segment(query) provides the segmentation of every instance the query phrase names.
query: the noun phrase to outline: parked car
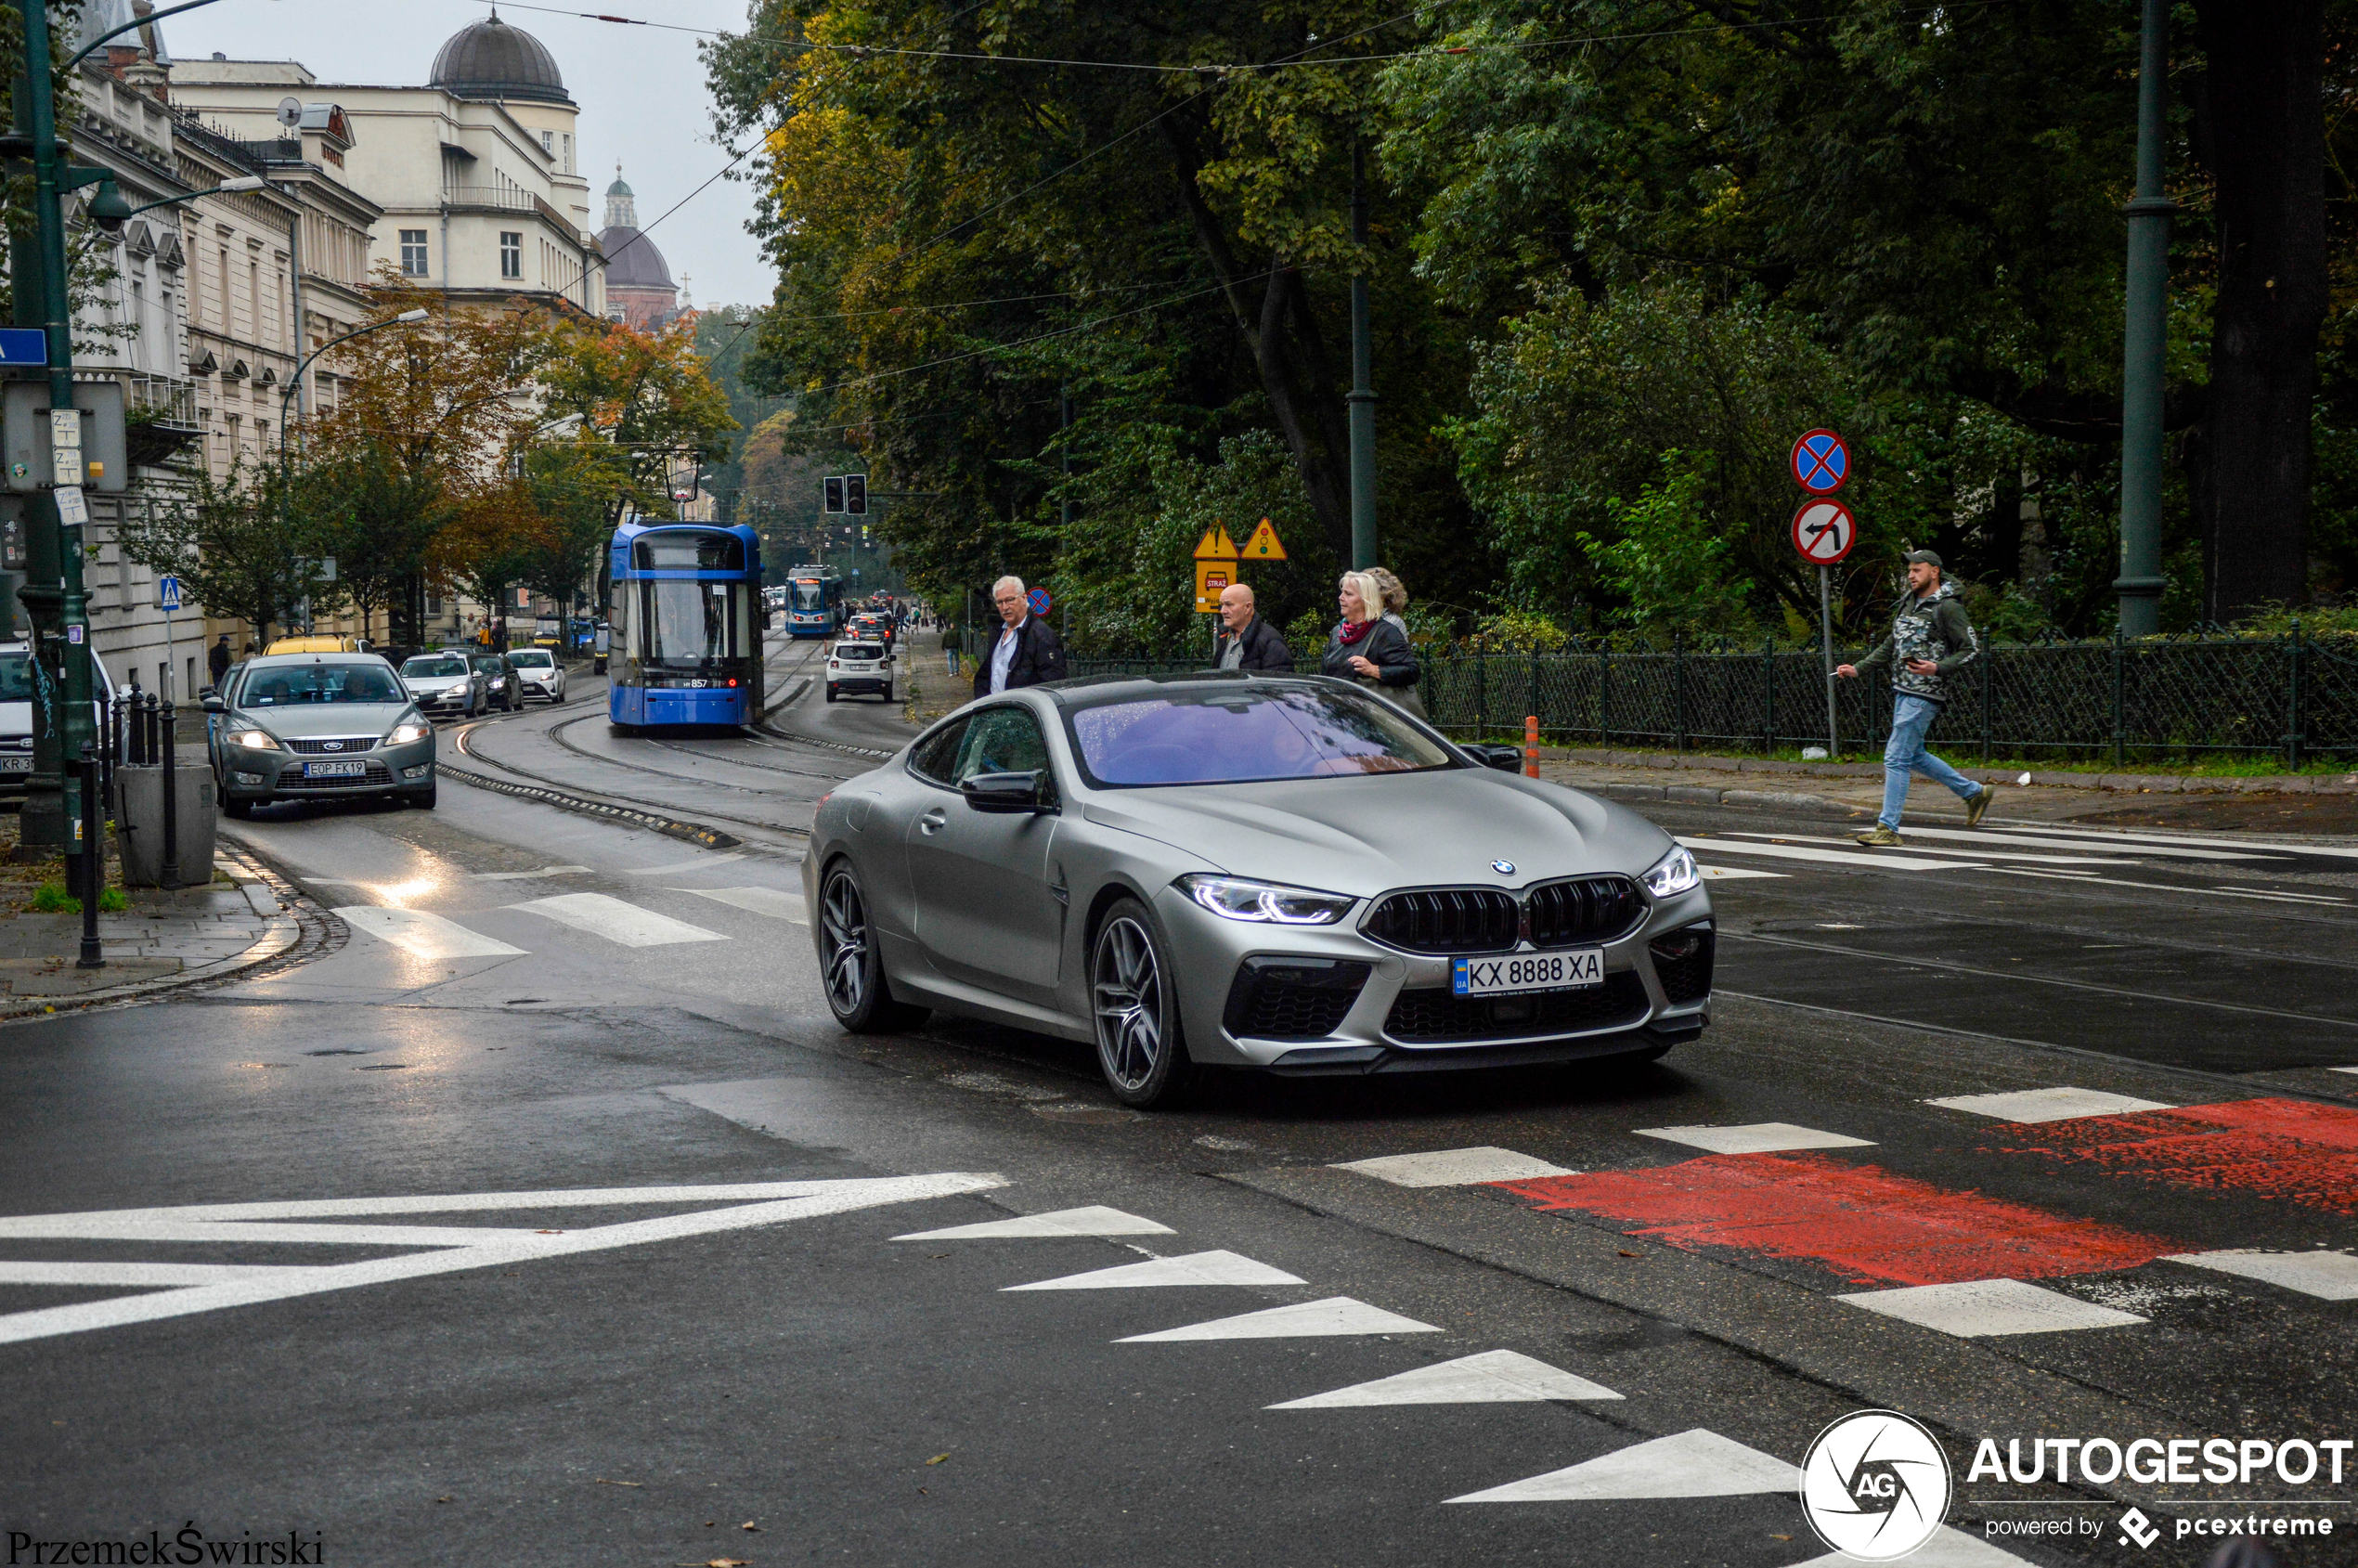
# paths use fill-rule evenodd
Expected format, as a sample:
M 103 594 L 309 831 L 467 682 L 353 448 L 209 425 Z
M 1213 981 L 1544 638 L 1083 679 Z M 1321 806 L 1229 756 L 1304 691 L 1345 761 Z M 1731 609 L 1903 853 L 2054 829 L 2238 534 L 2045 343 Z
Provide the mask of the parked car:
M 529 649 L 513 653 L 507 656 L 519 680 L 520 697 L 540 696 L 553 704 L 564 701 L 567 671 L 547 649 Z
M 447 651 L 412 655 L 400 666 L 399 676 L 410 698 L 429 716 L 472 718 L 486 709 L 486 680 L 465 652 Z
M 435 745 L 432 725 L 389 665 L 366 654 L 261 655 L 236 667 L 201 705 L 214 719 L 209 749 L 225 810 L 233 818 L 245 819 L 260 805 L 282 800 L 392 797 L 428 810 L 435 806 Z
M 23 794 L 31 775 L 33 743 L 32 688 L 33 678 L 29 645 L 22 641 L 0 643 L 0 797 Z M 93 677 L 94 733 L 104 730 L 106 703 L 112 694 L 111 679 L 101 657 L 93 650 L 91 657 Z
M 496 706 L 505 712 L 513 712 L 523 705 L 522 685 L 510 654 L 482 652 L 473 654 L 471 662 L 484 680 L 486 707 Z
M 857 641 L 837 641 L 830 651 L 825 672 L 824 701 L 834 704 L 841 693 L 875 693 L 889 705 L 893 697 L 893 667 L 888 650 L 880 642 L 863 637 Z

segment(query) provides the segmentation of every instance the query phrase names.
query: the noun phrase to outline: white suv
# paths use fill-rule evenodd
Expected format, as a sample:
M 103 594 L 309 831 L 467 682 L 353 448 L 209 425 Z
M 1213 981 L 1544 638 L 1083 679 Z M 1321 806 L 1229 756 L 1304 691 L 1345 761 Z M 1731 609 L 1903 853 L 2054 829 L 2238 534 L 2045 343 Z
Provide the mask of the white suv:
M 888 649 L 880 642 L 870 641 L 845 641 L 834 644 L 826 664 L 824 696 L 827 703 L 836 702 L 839 693 L 875 693 L 887 704 L 893 700 L 893 669 Z
M 542 697 L 554 704 L 564 701 L 567 673 L 550 651 L 541 647 L 512 651 L 507 656 L 520 681 L 522 697 Z

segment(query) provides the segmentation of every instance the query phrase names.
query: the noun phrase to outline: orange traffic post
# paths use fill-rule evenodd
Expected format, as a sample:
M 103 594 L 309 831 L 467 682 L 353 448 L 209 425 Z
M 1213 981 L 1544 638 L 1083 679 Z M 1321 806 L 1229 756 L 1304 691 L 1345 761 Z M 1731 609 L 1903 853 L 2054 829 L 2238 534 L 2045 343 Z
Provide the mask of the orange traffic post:
M 1526 716 L 1524 745 L 1524 775 L 1535 779 L 1539 776 L 1538 764 L 1539 722 L 1535 715 Z

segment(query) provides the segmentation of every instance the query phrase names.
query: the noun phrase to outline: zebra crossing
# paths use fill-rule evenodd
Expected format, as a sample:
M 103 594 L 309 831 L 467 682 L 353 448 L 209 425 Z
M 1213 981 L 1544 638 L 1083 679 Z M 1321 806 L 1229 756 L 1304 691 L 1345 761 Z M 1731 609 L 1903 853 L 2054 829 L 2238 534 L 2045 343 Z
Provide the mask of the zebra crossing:
M 1723 829 L 1678 835 L 1678 842 L 1693 852 L 1707 879 L 1725 880 L 1785 877 L 1835 870 L 1906 876 L 1936 872 L 2040 876 L 2196 899 L 2274 901 L 2328 909 L 2352 906 L 2352 896 L 2262 885 L 2272 873 L 2301 873 L 2322 861 L 2329 869 L 2347 870 L 2358 849 L 2336 845 L 2256 843 L 2247 840 L 2045 826 L 1955 829 L 1903 825 L 1900 848 L 1869 849 L 1835 834 Z M 2156 875 L 2181 880 L 2154 881 Z
M 620 898 L 592 891 L 547 896 L 498 906 L 499 912 L 520 914 L 625 948 L 638 949 L 732 940 L 732 934 L 704 927 Z M 416 957 L 427 959 L 494 958 L 526 955 L 530 950 L 473 927 L 460 918 L 433 911 L 383 904 L 346 904 L 330 910 L 356 931 Z M 800 896 L 772 887 L 743 886 L 720 888 L 678 888 L 666 890 L 701 898 L 770 920 L 797 927 L 809 924 Z M 470 917 L 493 912 L 469 911 Z

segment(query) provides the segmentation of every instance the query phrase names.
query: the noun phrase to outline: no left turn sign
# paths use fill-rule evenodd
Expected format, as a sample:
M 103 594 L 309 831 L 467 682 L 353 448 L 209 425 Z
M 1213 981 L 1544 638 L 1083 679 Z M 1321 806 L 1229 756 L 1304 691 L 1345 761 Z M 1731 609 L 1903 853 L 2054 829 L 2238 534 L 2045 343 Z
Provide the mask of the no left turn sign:
M 1830 499 L 1817 499 L 1803 503 L 1792 519 L 1792 539 L 1797 551 L 1809 563 L 1829 566 L 1844 559 L 1855 544 L 1857 529 L 1854 517 L 1845 504 Z

